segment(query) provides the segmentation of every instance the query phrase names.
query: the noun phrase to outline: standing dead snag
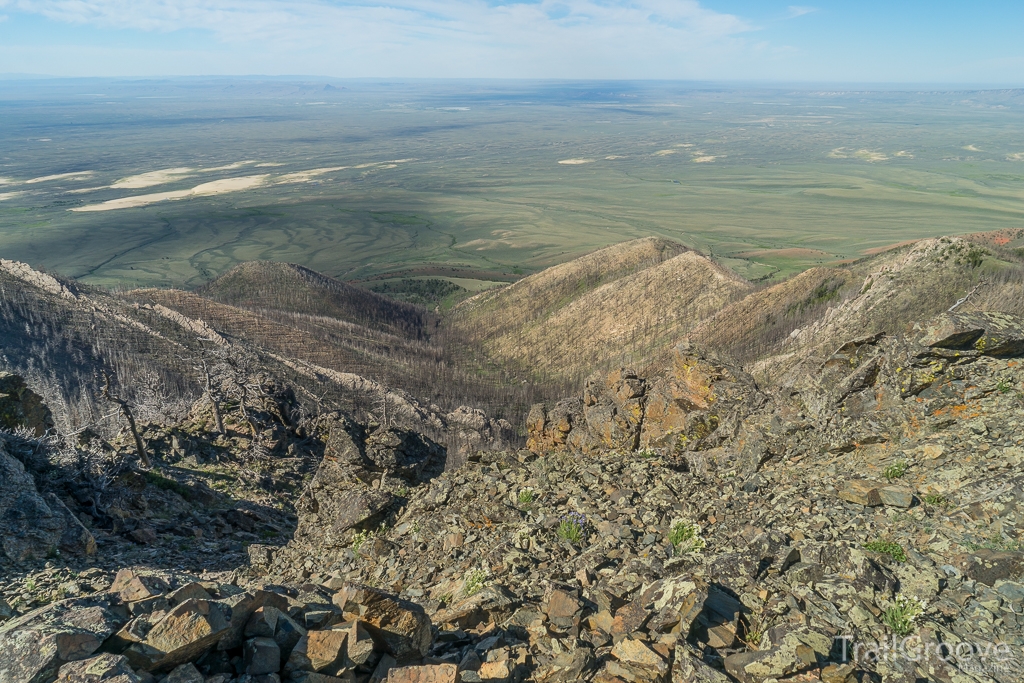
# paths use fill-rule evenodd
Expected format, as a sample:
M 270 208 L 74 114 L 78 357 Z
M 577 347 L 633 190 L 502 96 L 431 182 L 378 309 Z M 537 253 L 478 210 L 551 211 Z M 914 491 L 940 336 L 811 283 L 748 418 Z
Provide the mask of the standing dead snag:
M 152 467 L 152 465 L 142 439 L 138 431 L 137 427 L 133 414 L 127 401 L 120 397 L 113 394 L 111 390 L 111 380 L 109 372 L 104 371 L 104 376 L 105 380 L 103 392 L 104 398 L 118 405 L 123 415 L 127 420 L 132 434 L 134 438 L 138 454 L 145 467 Z
M 211 377 L 206 361 L 204 359 L 202 362 L 203 371 L 205 376 L 206 394 L 212 408 L 213 415 L 215 420 L 216 430 L 218 434 L 224 434 L 225 432 L 221 415 L 218 397 L 214 394 Z

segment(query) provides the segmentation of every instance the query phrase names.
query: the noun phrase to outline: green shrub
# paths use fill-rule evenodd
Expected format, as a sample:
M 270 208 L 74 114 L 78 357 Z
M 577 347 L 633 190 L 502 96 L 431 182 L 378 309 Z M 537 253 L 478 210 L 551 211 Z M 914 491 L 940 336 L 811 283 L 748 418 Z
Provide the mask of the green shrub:
M 903 547 L 898 543 L 891 541 L 886 541 L 878 539 L 864 544 L 863 547 L 870 551 L 890 556 L 896 562 L 902 563 L 907 561 L 907 556 Z
M 556 530 L 556 534 L 560 539 L 565 540 L 574 545 L 582 543 L 585 539 L 586 517 L 581 513 L 572 512 L 562 517 Z
M 700 529 L 698 525 L 684 520 L 677 520 L 672 525 L 668 537 L 673 549 L 674 554 L 679 555 L 686 553 L 691 553 L 698 552 L 706 547 L 706 543 L 700 534 Z
M 471 569 L 464 574 L 463 581 L 463 586 L 462 591 L 464 595 L 468 597 L 480 592 L 484 588 L 487 576 L 487 572 L 479 569 Z
M 909 463 L 905 460 L 901 460 L 886 467 L 883 473 L 886 478 L 890 480 L 901 478 L 907 471 L 909 467 Z
M 535 499 L 535 495 L 534 490 L 530 487 L 526 487 L 519 492 L 518 497 L 519 505 L 525 508 L 529 508 L 533 503 Z
M 897 595 L 893 604 L 885 610 L 881 617 L 882 622 L 892 630 L 896 635 L 906 636 L 914 632 L 914 621 L 924 610 L 926 604 L 913 598 L 902 595 Z

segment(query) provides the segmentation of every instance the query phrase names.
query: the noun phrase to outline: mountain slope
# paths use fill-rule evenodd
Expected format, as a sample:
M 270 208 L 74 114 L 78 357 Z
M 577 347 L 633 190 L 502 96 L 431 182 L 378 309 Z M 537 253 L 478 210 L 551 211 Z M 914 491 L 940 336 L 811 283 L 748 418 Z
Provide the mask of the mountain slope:
M 490 363 L 502 365 L 534 380 L 579 378 L 606 363 L 633 362 L 685 335 L 694 325 L 752 287 L 748 282 L 704 256 L 675 243 L 647 237 L 599 251 L 582 258 L 535 274 L 500 290 L 488 291 L 457 306 L 449 324 L 459 342 L 473 345 Z
M 197 290 L 197 294 L 216 302 L 253 310 L 286 312 L 289 316 L 302 315 L 326 317 L 357 324 L 378 331 L 419 340 L 429 335 L 433 317 L 419 307 L 390 299 L 374 292 L 351 285 L 295 264 L 264 261 L 255 261 L 240 264 Z

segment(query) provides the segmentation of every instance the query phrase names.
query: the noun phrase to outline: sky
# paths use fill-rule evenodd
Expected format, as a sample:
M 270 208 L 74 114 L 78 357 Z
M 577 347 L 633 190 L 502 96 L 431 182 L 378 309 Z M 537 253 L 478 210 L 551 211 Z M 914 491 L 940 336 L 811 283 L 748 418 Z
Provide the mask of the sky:
M 758 0 L 297 0 L 0 0 L 0 74 L 33 74 L 59 76 L 130 77 L 210 75 L 303 75 L 332 77 L 622 79 L 666 79 L 717 81 L 1024 86 L 1024 3 L 1020 1 L 831 0 L 798 5 Z

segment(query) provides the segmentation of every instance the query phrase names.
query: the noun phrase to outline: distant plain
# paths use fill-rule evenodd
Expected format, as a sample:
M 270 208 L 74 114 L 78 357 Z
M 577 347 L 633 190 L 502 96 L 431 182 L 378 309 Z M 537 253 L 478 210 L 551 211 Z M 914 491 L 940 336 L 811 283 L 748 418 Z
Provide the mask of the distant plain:
M 421 82 L 195 79 L 155 81 L 0 81 L 0 256 L 101 285 L 194 287 L 249 259 L 288 260 L 345 280 L 447 276 L 472 290 L 550 266 L 606 245 L 650 234 L 700 248 L 748 279 L 778 279 L 815 265 L 856 259 L 883 247 L 917 238 L 1024 227 L 1024 91 L 867 91 L 717 87 L 671 83 Z

